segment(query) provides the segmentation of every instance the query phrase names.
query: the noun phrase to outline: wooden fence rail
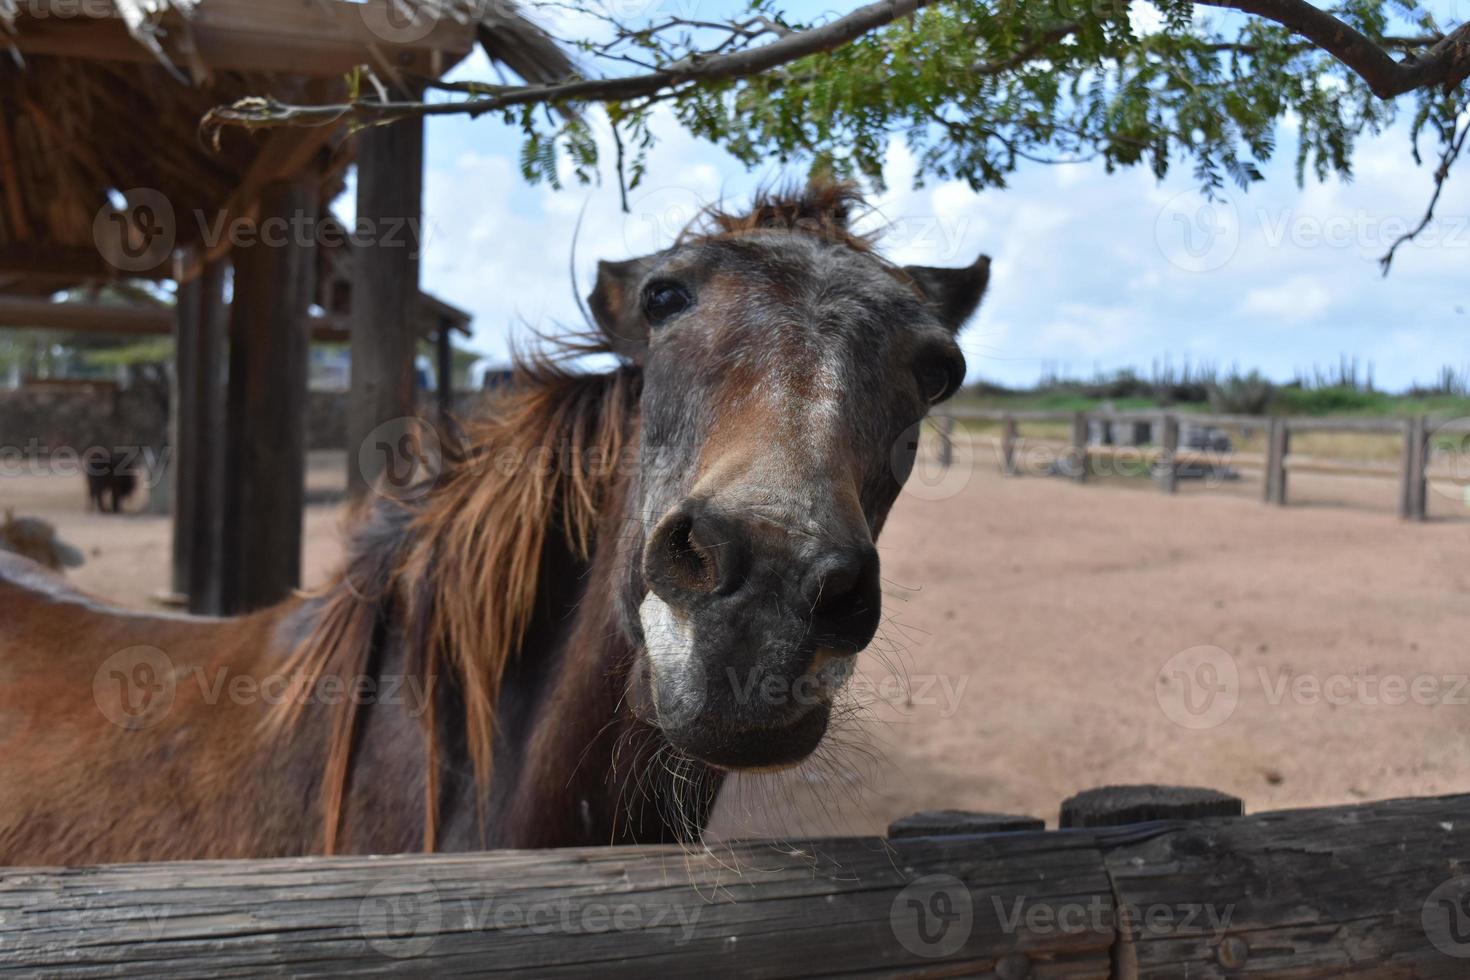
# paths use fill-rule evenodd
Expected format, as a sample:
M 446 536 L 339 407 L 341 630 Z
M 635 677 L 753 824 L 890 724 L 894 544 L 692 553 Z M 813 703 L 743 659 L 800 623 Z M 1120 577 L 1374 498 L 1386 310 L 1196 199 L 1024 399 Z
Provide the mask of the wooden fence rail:
M 975 829 L 1035 827 L 1031 820 L 942 814 L 881 837 L 680 847 L 617 847 L 446 855 L 218 861 L 59 869 L 0 869 L 0 975 L 76 977 L 291 974 L 622 976 L 982 975 L 1006 978 L 1466 976 L 1470 961 L 1470 795 L 1195 820 L 1171 819 L 1107 827 L 1109 790 L 1064 814 L 1068 830 L 975 833 Z M 1217 801 L 1240 802 L 1208 791 L 1191 809 L 1160 809 L 1124 799 L 1112 816 L 1135 819 L 1164 813 L 1219 812 Z
M 959 407 L 946 412 L 941 464 L 949 466 L 952 456 L 951 441 L 955 420 L 996 422 L 1001 425 L 1000 458 L 1003 473 L 1017 475 L 1018 424 L 1022 422 L 1066 423 L 1070 430 L 1062 472 L 1078 481 L 1086 480 L 1088 458 L 1118 454 L 1117 447 L 1089 442 L 1091 422 L 1114 424 L 1148 423 L 1154 426 L 1158 445 L 1135 447 L 1141 458 L 1150 464 L 1156 484 L 1164 493 L 1176 493 L 1180 462 L 1199 462 L 1199 457 L 1179 448 L 1180 425 L 1261 429 L 1266 432 L 1263 500 L 1283 507 L 1287 502 L 1288 470 L 1332 474 L 1399 478 L 1399 516 L 1423 521 L 1427 514 L 1431 437 L 1462 436 L 1470 446 L 1470 418 L 1441 419 L 1425 416 L 1383 419 L 1291 417 L 1180 413 L 1161 410 L 1084 412 L 976 409 Z M 1291 453 L 1292 435 L 1308 432 L 1402 434 L 1403 446 L 1397 466 L 1337 461 Z

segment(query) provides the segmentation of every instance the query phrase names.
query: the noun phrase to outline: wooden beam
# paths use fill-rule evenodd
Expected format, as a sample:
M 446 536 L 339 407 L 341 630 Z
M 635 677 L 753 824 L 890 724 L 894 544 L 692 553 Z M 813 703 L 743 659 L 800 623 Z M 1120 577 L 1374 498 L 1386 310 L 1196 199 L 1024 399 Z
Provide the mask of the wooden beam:
M 112 281 L 122 279 L 167 280 L 174 274 L 168 261 L 162 261 L 155 268 L 138 271 L 122 271 L 107 262 L 96 248 L 6 246 L 0 248 L 0 275 L 12 275 L 31 280 L 52 279 L 64 284 L 77 281 L 92 280 Z
M 352 269 L 351 384 L 347 415 L 348 487 L 351 495 L 360 497 L 375 483 L 387 459 L 358 451 L 380 424 L 416 414 L 415 363 L 418 336 L 411 319 L 419 292 L 418 244 L 411 236 L 401 234 L 392 238 L 371 236 L 353 248 Z M 358 133 L 357 220 L 371 227 L 417 228 L 421 220 L 424 123 L 420 117 L 366 129 Z
M 173 332 L 174 314 L 169 307 L 122 306 L 82 301 L 54 303 L 46 299 L 25 297 L 0 296 L 0 327 L 56 329 L 85 332 L 138 335 L 169 335 Z
M 1461 917 L 1470 889 L 1463 862 L 1470 851 L 1470 795 L 1068 830 L 722 844 L 716 847 L 599 847 L 481 853 L 158 863 L 86 868 L 14 868 L 0 876 L 0 971 L 65 979 L 120 974 L 156 977 L 311 973 L 440 976 L 486 972 L 548 976 L 796 976 L 800 975 L 1066 977 L 1460 977 L 1470 948 Z
M 227 422 L 228 444 L 223 515 L 224 538 L 221 607 L 227 613 L 246 612 L 283 599 L 299 584 L 304 497 L 308 340 L 305 314 L 313 292 L 314 247 L 289 235 L 284 244 L 273 247 L 260 242 L 233 251 L 235 275 L 231 308 Z M 317 214 L 321 203 L 315 174 L 267 186 L 261 201 L 261 218 Z
M 361 4 L 329 0 L 310 4 L 293 0 L 209 0 L 187 18 L 172 10 L 161 19 L 160 43 L 171 61 L 182 68 L 198 63 L 208 70 L 337 77 L 360 65 L 437 75 L 471 51 L 477 25 L 442 15 L 420 29 L 393 30 L 388 0 L 372 0 Z M 67 0 L 52 4 L 39 0 L 22 6 L 13 34 L 6 37 L 22 54 L 154 64 L 157 58 L 131 35 L 111 4 L 88 4 Z M 67 17 L 60 13 L 63 4 L 72 12 Z

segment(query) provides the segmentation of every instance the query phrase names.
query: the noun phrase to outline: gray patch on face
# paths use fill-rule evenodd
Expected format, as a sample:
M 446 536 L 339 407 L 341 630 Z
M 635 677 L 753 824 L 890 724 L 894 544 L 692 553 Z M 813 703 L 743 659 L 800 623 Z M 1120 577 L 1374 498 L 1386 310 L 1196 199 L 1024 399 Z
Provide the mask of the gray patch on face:
M 703 708 L 703 697 L 696 676 L 699 672 L 694 656 L 693 626 L 651 590 L 639 606 L 639 616 L 645 640 L 645 648 L 652 671 L 655 690 L 654 702 L 656 716 L 660 725 L 677 727 L 687 724 Z
M 815 675 L 823 693 L 829 696 L 834 695 L 844 687 L 855 671 L 856 656 L 851 654 L 841 654 L 828 658 L 818 669 Z

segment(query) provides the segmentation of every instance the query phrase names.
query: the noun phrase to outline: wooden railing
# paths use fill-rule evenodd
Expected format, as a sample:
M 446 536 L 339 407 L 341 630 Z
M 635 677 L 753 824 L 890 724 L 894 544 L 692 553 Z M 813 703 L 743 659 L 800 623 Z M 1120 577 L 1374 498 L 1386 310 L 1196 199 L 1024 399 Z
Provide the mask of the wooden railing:
M 1229 460 L 1260 464 L 1264 471 L 1263 498 L 1267 503 L 1286 505 L 1288 471 L 1399 478 L 1399 514 L 1408 519 L 1426 518 L 1430 434 L 1470 435 L 1470 418 L 1437 420 L 1428 416 L 1382 419 L 1292 417 L 1181 413 L 1158 410 L 1132 411 L 1012 411 L 955 407 L 939 417 L 942 434 L 941 462 L 948 466 L 952 459 L 952 436 L 956 421 L 981 421 L 999 423 L 999 464 L 1006 475 L 1017 475 L 1016 451 L 1020 443 L 1019 425 L 1024 422 L 1066 423 L 1070 430 L 1064 458 L 1068 475 L 1078 481 L 1087 480 L 1090 459 L 1126 451 L 1148 461 L 1156 484 L 1166 494 L 1177 490 L 1179 465 L 1185 462 L 1223 462 L 1222 454 L 1181 452 L 1179 441 L 1181 424 L 1203 427 L 1263 429 L 1268 449 L 1263 456 L 1231 452 Z M 1402 436 L 1402 448 L 1398 465 L 1323 459 L 1291 453 L 1292 435 L 1313 432 L 1339 432 Z M 1159 436 L 1158 443 L 1146 446 L 1119 447 L 1089 442 L 1090 422 L 1116 424 L 1151 422 Z
M 0 974 L 47 977 L 324 975 L 691 976 L 992 976 L 1000 978 L 1466 976 L 1470 966 L 1470 795 L 1240 815 L 1240 800 L 1205 790 L 1131 787 L 1090 791 L 1064 805 L 1061 830 L 1045 831 L 1029 819 L 941 812 L 898 822 L 888 836 L 681 847 L 613 847 L 455 854 L 214 861 L 77 868 L 0 869 Z

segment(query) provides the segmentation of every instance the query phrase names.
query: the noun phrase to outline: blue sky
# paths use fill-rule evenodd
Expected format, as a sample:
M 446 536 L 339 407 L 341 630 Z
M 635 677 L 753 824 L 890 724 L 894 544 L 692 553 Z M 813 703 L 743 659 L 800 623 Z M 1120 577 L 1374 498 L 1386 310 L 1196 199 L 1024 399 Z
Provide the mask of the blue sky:
M 935 183 L 915 191 L 910 156 L 900 144 L 889 149 L 886 191 L 871 200 L 890 225 L 886 252 L 896 260 L 937 265 L 967 263 L 983 251 L 994 258 L 991 294 L 963 337 L 972 377 L 1027 385 L 1049 364 L 1083 374 L 1169 358 L 1257 368 L 1279 381 L 1347 354 L 1373 363 L 1378 384 L 1392 389 L 1435 376 L 1442 364 L 1470 365 L 1470 292 L 1465 286 L 1470 249 L 1470 173 L 1451 177 L 1426 243 L 1403 248 L 1388 279 L 1380 277 L 1376 260 L 1396 232 L 1418 221 L 1431 190 L 1431 165 L 1415 166 L 1403 127 L 1359 145 L 1353 182 L 1295 184 L 1291 164 L 1295 139 L 1289 123 L 1280 130 L 1278 157 L 1265 168 L 1268 180 L 1218 206 L 1201 199 L 1185 165 L 1162 183 L 1142 168 L 1108 175 L 1096 164 L 1022 167 L 1008 188 L 975 194 L 961 183 Z M 577 275 L 585 294 L 597 259 L 643 254 L 663 246 L 699 204 L 718 198 L 739 202 L 758 184 L 801 173 L 772 167 L 749 172 L 720 149 L 684 135 L 670 119 L 659 120 L 645 184 L 630 195 L 632 214 L 622 214 L 611 174 L 600 187 L 527 185 L 518 174 L 519 134 L 489 118 L 434 118 L 429 124 L 425 198 L 423 280 L 426 289 L 475 313 L 474 349 L 503 357 L 513 336 L 580 322 L 568 270 L 574 227 L 585 202 L 586 214 L 577 248 Z M 456 77 L 493 77 L 479 55 L 456 70 Z

